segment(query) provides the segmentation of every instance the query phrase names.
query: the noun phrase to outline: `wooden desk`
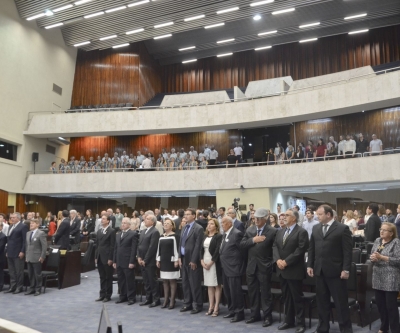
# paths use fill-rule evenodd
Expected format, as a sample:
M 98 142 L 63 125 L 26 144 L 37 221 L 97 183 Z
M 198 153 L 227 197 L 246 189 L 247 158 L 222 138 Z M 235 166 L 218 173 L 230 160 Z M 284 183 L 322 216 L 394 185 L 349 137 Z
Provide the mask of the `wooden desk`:
M 65 255 L 60 255 L 59 279 L 59 283 L 58 285 L 60 289 L 71 287 L 80 284 L 81 262 L 81 251 L 67 251 Z M 49 287 L 57 287 L 57 281 L 50 281 L 48 284 Z

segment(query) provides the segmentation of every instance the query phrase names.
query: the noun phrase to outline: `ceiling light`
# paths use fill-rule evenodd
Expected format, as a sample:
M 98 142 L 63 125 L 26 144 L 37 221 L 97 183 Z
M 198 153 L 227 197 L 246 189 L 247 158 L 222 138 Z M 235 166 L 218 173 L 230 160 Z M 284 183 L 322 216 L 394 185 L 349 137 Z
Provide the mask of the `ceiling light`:
M 172 25 L 175 23 L 173 22 L 166 22 L 168 23 L 159 24 L 154 26 L 154 28 L 157 28 L 155 29 L 159 28 Z
M 191 60 L 182 61 L 183 64 L 192 62 L 196 62 L 198 60 L 196 59 L 189 59 Z
M 110 36 L 105 37 L 98 39 L 101 41 L 107 40 L 110 39 L 115 38 L 118 36 L 116 35 L 112 35 Z
M 194 20 L 203 18 L 206 16 L 204 15 L 197 15 L 199 16 L 195 16 L 187 18 L 184 19 L 185 22 Z
M 273 46 L 266 46 L 262 47 L 256 48 L 253 50 L 257 51 L 271 48 Z
M 314 23 L 307 24 L 303 25 L 300 25 L 299 28 L 306 28 L 308 27 L 320 25 L 320 22 L 316 22 Z
M 361 189 L 361 191 L 374 191 L 383 190 L 387 190 L 387 188 L 371 188 L 369 189 Z
M 76 47 L 84 45 L 90 44 L 90 41 L 84 41 L 86 42 L 82 42 L 74 45 L 74 47 Z
M 28 21 L 43 17 L 43 16 L 47 16 L 46 15 L 45 13 L 40 13 L 42 14 L 38 14 L 34 16 L 30 17 L 29 17 L 25 20 L 29 20 Z
M 230 42 L 236 40 L 234 38 L 230 38 L 232 39 L 228 39 L 215 42 L 218 44 L 223 43 Z
M 289 8 L 287 9 L 275 11 L 270 14 L 275 15 L 276 15 L 289 12 L 295 11 L 295 8 Z
M 62 21 L 61 23 L 54 24 L 49 26 L 46 26 L 45 29 L 50 29 L 55 27 L 62 26 L 63 25 Z
M 125 9 L 128 7 L 125 6 L 122 6 L 118 7 L 104 11 L 107 13 L 109 13 Z
M 100 12 L 99 12 L 91 14 L 84 16 L 85 20 L 86 19 L 97 16 L 102 15 L 105 13 L 102 11 Z
M 129 7 L 132 7 L 146 3 L 150 2 L 148 1 L 150 0 L 144 0 L 130 4 L 126 5 Z
M 253 18 L 253 20 L 257 21 L 261 19 L 261 15 L 255 15 Z
M 258 34 L 258 36 L 266 35 L 271 34 L 277 33 L 277 30 L 272 30 L 274 31 L 263 32 Z
M 111 47 L 115 49 L 118 48 L 124 47 L 129 45 L 129 43 L 126 43 L 118 45 Z
M 250 4 L 251 7 L 253 7 L 265 4 L 273 3 L 275 1 L 273 0 L 265 0 L 256 2 Z
M 352 192 L 355 190 L 353 189 L 347 189 L 349 190 L 343 189 L 338 189 L 336 190 L 329 190 L 328 192 L 332 193 L 341 192 Z
M 64 6 L 51 10 L 54 12 L 57 12 L 68 9 L 74 6 L 71 4 Z
M 140 28 L 138 29 L 126 32 L 126 36 L 127 35 L 138 33 L 144 31 L 144 28 Z
M 319 38 L 312 38 L 310 39 L 300 40 L 299 43 L 303 43 L 317 40 Z
M 218 57 L 222 57 L 231 55 L 234 53 L 224 53 L 226 54 L 220 54 L 216 56 Z
M 345 16 L 344 20 L 356 19 L 355 18 L 363 17 L 367 16 L 367 13 L 362 13 L 364 14 L 360 14 L 346 17 Z
M 74 3 L 76 6 L 87 3 L 93 1 L 91 0 L 79 0 L 81 1 L 77 1 Z
M 239 7 L 232 7 L 234 8 L 230 8 L 222 10 L 216 12 L 216 14 L 221 14 L 234 11 L 239 10 Z
M 224 22 L 220 23 L 219 23 L 211 25 L 206 26 L 203 28 L 207 29 L 221 26 L 223 26 L 226 24 Z
M 367 32 L 370 30 L 368 29 L 364 29 L 362 30 L 352 31 L 347 34 L 355 34 L 360 33 Z
M 183 51 L 193 49 L 197 47 L 195 46 L 189 46 L 191 47 L 187 47 L 179 49 L 179 51 Z
M 165 35 L 157 36 L 153 38 L 153 39 L 157 40 L 155 39 L 160 39 L 168 37 L 171 37 L 173 35 L 171 34 L 167 34 Z
M 52 16 L 55 14 L 50 10 L 46 10 L 45 13 L 46 16 Z

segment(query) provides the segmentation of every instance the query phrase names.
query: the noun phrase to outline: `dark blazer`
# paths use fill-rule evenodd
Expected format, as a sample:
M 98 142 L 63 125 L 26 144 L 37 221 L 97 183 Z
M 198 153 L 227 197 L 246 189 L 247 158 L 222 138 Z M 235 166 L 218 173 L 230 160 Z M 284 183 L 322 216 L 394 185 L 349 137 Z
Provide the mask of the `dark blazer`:
M 156 265 L 156 257 L 160 235 L 159 231 L 153 226 L 146 234 L 146 230 L 141 230 L 139 241 L 139 245 L 137 251 L 137 257 L 142 259 L 145 262 L 146 266 L 151 265 Z
M 95 229 L 95 223 L 96 219 L 94 217 L 88 218 L 86 217 L 84 221 L 83 231 L 88 232 L 88 234 L 93 233 Z
M 113 215 L 111 215 L 110 218 L 110 223 L 113 229 L 115 229 L 116 219 L 117 218 Z
M 20 252 L 24 253 L 25 255 L 26 245 L 26 234 L 28 230 L 27 226 L 23 223 L 19 221 L 19 224 L 15 227 L 11 233 L 10 235 L 10 231 L 12 226 L 10 224 L 8 234 L 9 232 L 7 243 L 7 248 L 6 252 L 8 257 L 12 258 L 16 258 L 18 257 Z
M 69 245 L 70 225 L 70 219 L 68 218 L 64 218 L 64 220 L 60 223 L 59 227 L 56 232 L 54 240 L 56 245 L 60 245 L 60 249 L 65 249 L 65 250 L 69 249 Z
M 179 231 L 179 227 L 181 223 L 182 219 L 182 218 L 179 217 L 174 221 L 175 225 L 175 231 L 176 229 L 175 234 L 178 229 Z M 161 219 L 161 216 L 160 217 Z
M 381 226 L 381 221 L 377 214 L 372 214 L 369 218 L 365 227 L 364 231 L 365 241 L 371 242 L 375 242 L 376 239 L 380 237 L 380 232 L 379 230 Z
M 235 228 L 236 228 L 244 234 L 245 232 L 245 228 L 243 223 L 237 219 L 234 219 L 234 224 L 233 224 Z
M 223 272 L 226 277 L 239 277 L 243 275 L 245 271 L 245 259 L 242 252 L 240 245 L 243 237 L 243 233 L 236 228 L 234 226 L 227 237 L 223 236 L 222 243 L 220 249 L 220 260 Z
M 284 270 L 279 269 L 277 265 L 276 270 L 278 276 L 282 275 L 283 279 L 302 280 L 306 277 L 306 271 L 304 261 L 304 255 L 308 249 L 309 243 L 308 232 L 304 229 L 297 225 L 295 225 L 292 231 L 286 239 L 283 246 L 283 238 L 286 231 L 285 229 L 278 230 L 273 247 L 273 258 L 275 263 L 279 259 L 284 260 L 287 264 Z
M 1 232 L 0 233 L 0 263 L 6 262 L 5 261 L 6 257 L 5 256 L 5 247 L 7 243 L 7 236 Z
M 114 251 L 116 239 L 115 232 L 115 230 L 109 226 L 106 231 L 106 234 L 103 233 L 103 229 L 99 229 L 97 233 L 97 241 L 96 248 L 95 257 L 98 261 L 100 259 L 103 264 L 107 264 L 108 260 L 109 260 L 113 261 L 114 257 Z
M 122 231 L 116 234 L 116 240 L 114 252 L 114 257 L 113 262 L 116 263 L 117 267 L 129 268 L 129 264 L 135 264 L 139 235 L 136 231 L 129 230 L 128 229 L 121 240 L 121 235 Z
M 222 284 L 222 269 L 220 259 L 220 255 L 219 251 L 221 246 L 221 244 L 223 237 L 221 234 L 215 234 L 212 238 L 209 247 L 209 251 L 212 257 L 211 259 L 214 263 L 215 266 L 216 264 L 216 271 L 218 284 Z M 201 257 L 203 260 L 205 251 L 204 246 L 202 246 L 201 251 Z M 203 241 L 207 238 L 205 234 Z
M 323 236 L 322 227 L 321 223 L 313 227 L 308 250 L 308 260 L 307 267 L 312 268 L 315 276 L 320 276 L 322 272 L 324 276 L 328 278 L 339 278 L 343 270 L 350 271 L 352 259 L 352 253 L 353 243 L 351 233 L 347 225 L 334 221 L 328 230 L 325 236 Z
M 200 264 L 201 254 L 201 250 L 203 246 L 204 233 L 204 229 L 195 221 L 192 226 L 187 237 L 185 245 L 185 255 L 183 260 L 185 264 L 189 264 L 190 262 L 195 263 L 198 267 Z M 180 259 L 181 257 L 181 247 L 182 237 L 185 230 L 184 227 L 181 232 L 181 237 L 179 246 L 178 251 Z
M 70 226 L 70 234 L 75 240 L 75 244 L 79 243 L 80 241 L 80 232 L 81 220 L 77 217 L 76 216 L 71 225 Z
M 266 224 L 261 235 L 264 235 L 266 238 L 263 242 L 259 243 L 253 243 L 253 239 L 257 234 L 257 226 L 252 226 L 247 229 L 245 234 L 241 242 L 241 248 L 247 251 L 248 255 L 247 270 L 246 269 L 247 274 L 254 274 L 257 268 L 260 273 L 266 274 L 270 274 L 272 270 L 273 264 L 273 246 L 276 235 L 278 230 Z
M 207 227 L 208 223 L 208 220 L 204 219 L 199 219 L 195 221 L 198 225 L 199 224 L 203 229 L 203 231 L 205 231 Z

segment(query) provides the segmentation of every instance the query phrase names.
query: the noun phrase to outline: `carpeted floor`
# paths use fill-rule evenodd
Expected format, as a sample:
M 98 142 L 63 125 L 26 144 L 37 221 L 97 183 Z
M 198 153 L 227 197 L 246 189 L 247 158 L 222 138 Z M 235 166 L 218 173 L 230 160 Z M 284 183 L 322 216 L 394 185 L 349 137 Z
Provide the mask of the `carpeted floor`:
M 52 288 L 48 288 L 45 293 L 37 297 L 20 294 L 16 295 L 0 293 L 0 317 L 45 333 L 97 333 L 102 303 L 93 301 L 98 297 L 99 281 L 97 270 L 86 273 L 89 279 L 82 279 L 80 286 L 59 290 Z M 279 325 L 277 312 L 273 314 L 275 322 L 270 328 L 263 328 L 260 322 L 248 325 L 243 322 L 232 324 L 228 320 L 221 317 L 228 313 L 225 307 L 221 308 L 219 317 L 215 318 L 207 317 L 204 312 L 194 315 L 178 312 L 182 304 L 178 299 L 175 310 L 162 309 L 158 307 L 151 309 L 139 306 L 139 296 L 136 304 L 129 306 L 125 303 L 119 304 L 114 303 L 119 295 L 113 294 L 112 302 L 106 302 L 113 327 L 113 332 L 117 332 L 117 321 L 122 322 L 124 333 L 179 332 L 185 333 L 222 332 L 226 331 L 230 333 L 246 332 L 250 330 L 255 333 L 263 332 L 276 333 Z M 378 332 L 379 326 L 378 321 L 373 323 L 372 331 L 369 331 L 368 326 L 363 328 L 353 325 L 354 333 Z M 339 332 L 337 322 L 331 326 L 331 332 Z M 316 327 L 316 321 L 313 319 L 313 326 L 306 332 L 314 332 Z M 246 318 L 250 317 L 250 312 L 246 310 Z M 294 333 L 294 329 L 289 329 L 287 333 Z M 118 290 L 114 285 L 114 294 Z

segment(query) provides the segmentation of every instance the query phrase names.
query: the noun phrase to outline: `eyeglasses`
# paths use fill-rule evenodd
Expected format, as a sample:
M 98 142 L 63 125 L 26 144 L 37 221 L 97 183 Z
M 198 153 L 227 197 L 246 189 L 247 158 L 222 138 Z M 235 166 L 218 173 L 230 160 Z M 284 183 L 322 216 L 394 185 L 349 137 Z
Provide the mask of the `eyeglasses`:
M 391 230 L 388 230 L 380 228 L 379 231 L 384 232 L 391 232 Z
M 289 216 L 294 216 L 290 214 L 283 214 L 288 217 Z

